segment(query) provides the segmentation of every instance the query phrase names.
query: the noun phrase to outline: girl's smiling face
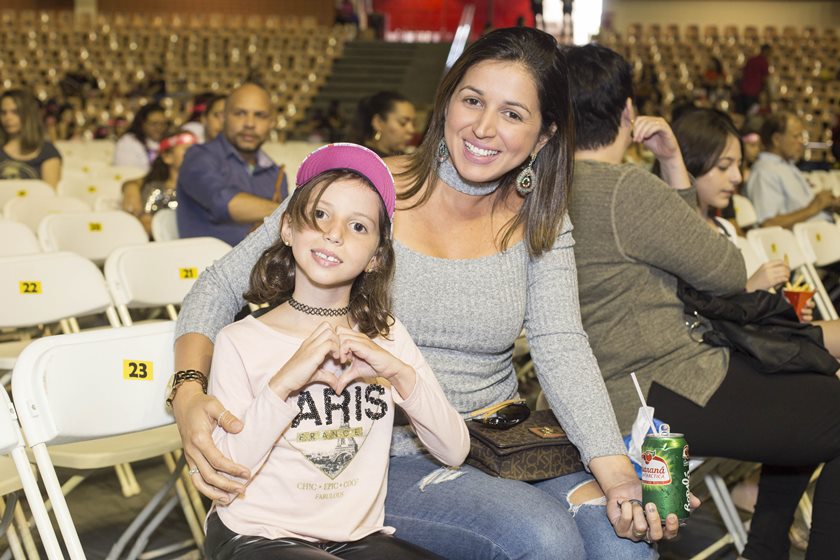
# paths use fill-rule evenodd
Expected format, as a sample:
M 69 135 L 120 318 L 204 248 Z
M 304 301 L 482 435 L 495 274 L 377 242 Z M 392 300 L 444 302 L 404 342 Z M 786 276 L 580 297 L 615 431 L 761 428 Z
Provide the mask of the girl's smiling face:
M 284 217 L 281 231 L 283 240 L 291 245 L 295 261 L 295 293 L 304 298 L 311 292 L 307 300 L 316 302 L 320 299 L 315 291 L 327 289 L 350 289 L 356 277 L 375 264 L 375 256 L 380 242 L 380 226 L 379 219 L 382 203 L 378 193 L 362 180 L 355 178 L 338 179 L 325 188 L 315 206 L 314 211 L 317 229 L 305 224 L 292 224 L 288 218 Z
M 696 183 L 699 203 L 702 210 L 713 208 L 722 209 L 728 206 L 737 186 L 742 182 L 740 168 L 742 157 L 739 139 L 732 135 L 728 135 L 724 149 L 714 166 L 706 173 L 696 179 Z

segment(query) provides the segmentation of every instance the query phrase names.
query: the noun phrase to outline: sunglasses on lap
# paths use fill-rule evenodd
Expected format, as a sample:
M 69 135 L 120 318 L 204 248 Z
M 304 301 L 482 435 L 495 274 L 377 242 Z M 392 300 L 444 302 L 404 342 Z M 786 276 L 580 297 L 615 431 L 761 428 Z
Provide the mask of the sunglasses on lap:
M 511 399 L 474 411 L 467 415 L 465 419 L 481 423 L 488 427 L 493 429 L 504 430 L 508 429 L 526 420 L 530 415 L 530 411 L 524 399 Z

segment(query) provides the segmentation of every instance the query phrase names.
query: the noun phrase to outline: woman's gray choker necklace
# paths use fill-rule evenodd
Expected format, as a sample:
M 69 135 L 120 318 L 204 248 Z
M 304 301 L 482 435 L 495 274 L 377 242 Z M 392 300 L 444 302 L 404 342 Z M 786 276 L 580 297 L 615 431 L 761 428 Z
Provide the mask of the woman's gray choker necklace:
M 437 173 L 439 178 L 452 188 L 464 194 L 475 196 L 480 196 L 493 193 L 500 185 L 500 180 L 485 182 L 472 182 L 464 180 L 459 174 L 452 163 L 449 157 L 438 165 Z

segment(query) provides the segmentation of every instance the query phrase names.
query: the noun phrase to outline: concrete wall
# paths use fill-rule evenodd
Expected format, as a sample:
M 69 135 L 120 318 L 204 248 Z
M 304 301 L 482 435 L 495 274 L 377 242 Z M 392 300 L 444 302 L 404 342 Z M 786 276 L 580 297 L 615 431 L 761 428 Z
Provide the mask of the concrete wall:
M 840 1 L 778 0 L 733 0 L 729 1 L 707 0 L 604 0 L 604 12 L 611 12 L 614 29 L 623 33 L 630 24 L 637 23 L 649 24 L 653 23 L 666 24 L 676 23 L 681 25 L 696 24 L 702 27 L 709 24 L 726 25 L 755 25 L 760 29 L 766 25 L 774 25 L 780 28 L 786 25 L 792 25 L 797 27 L 814 26 L 821 28 L 828 26 L 840 27 Z

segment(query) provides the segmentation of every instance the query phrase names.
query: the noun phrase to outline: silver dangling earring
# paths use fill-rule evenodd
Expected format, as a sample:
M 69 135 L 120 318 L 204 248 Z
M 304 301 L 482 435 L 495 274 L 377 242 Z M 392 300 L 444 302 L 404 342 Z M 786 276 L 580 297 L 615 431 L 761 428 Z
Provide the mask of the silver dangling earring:
M 450 154 L 446 145 L 444 139 L 441 139 L 437 149 L 437 159 L 439 163 L 443 163 L 449 158 Z
M 379 142 L 381 139 L 381 135 L 382 137 L 381 131 L 376 131 L 375 135 L 374 136 L 374 141 Z
M 535 189 L 535 182 L 534 171 L 532 167 L 537 154 L 533 154 L 525 168 L 517 175 L 516 182 L 516 188 L 519 193 L 524 196 L 529 194 Z

